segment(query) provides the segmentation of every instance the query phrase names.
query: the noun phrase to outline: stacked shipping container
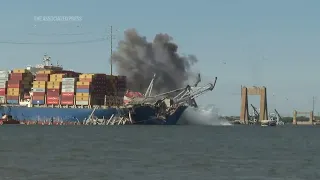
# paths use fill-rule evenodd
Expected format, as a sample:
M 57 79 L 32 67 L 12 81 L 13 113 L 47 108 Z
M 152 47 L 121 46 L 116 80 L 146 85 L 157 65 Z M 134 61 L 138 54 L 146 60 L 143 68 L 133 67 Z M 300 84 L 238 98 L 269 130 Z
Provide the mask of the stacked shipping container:
M 50 75 L 52 72 L 52 70 L 41 70 L 43 71 L 38 71 L 35 77 L 35 80 L 38 81 L 44 81 L 48 82 L 50 79 Z
M 38 71 L 33 82 L 32 100 L 32 104 L 36 104 L 41 105 L 46 104 L 46 97 L 47 87 L 47 83 L 49 80 L 49 75 L 50 75 L 52 71 L 50 70 L 40 70 L 42 71 Z
M 7 82 L 9 78 L 9 72 L 7 71 L 0 71 L 0 104 L 2 104 L 6 103 L 7 85 Z
M 116 81 L 116 104 L 119 105 L 123 105 L 124 103 L 124 97 L 127 90 L 127 86 L 126 85 L 127 83 L 126 76 L 117 76 Z
M 24 98 L 23 96 L 31 91 L 31 85 L 33 80 L 33 76 L 31 72 L 25 69 L 14 69 L 10 75 L 7 86 L 7 103 L 10 104 L 19 104 L 19 98 Z
M 75 86 L 76 84 L 77 78 L 73 77 L 74 78 L 63 78 L 62 80 L 61 97 L 61 104 L 64 105 L 74 105 L 75 90 Z
M 32 73 L 25 69 L 16 69 L 11 72 L 0 71 L 0 103 L 19 104 L 19 98 L 24 98 L 31 90 L 32 94 L 32 104 L 36 104 L 41 105 L 45 104 L 52 105 L 97 105 L 104 105 L 106 99 L 106 105 L 111 106 L 118 106 L 123 104 L 123 99 L 126 89 L 126 76 L 112 76 L 104 74 L 81 74 L 78 82 L 77 79 L 78 73 L 68 71 L 54 72 L 51 70 L 46 70 L 38 71 L 33 82 L 33 77 Z
M 126 77 L 124 76 L 116 76 L 108 75 L 107 78 L 106 94 L 107 96 L 107 105 L 114 106 L 119 106 L 123 105 L 125 90 L 126 92 Z
M 62 78 L 66 75 L 62 74 L 51 74 L 50 76 L 50 80 L 47 84 L 47 104 L 50 105 L 57 105 L 61 102 L 60 101 L 61 86 Z
M 46 91 L 47 81 L 33 81 L 33 85 L 32 100 L 32 104 L 36 104 L 41 105 L 45 104 L 45 99 Z
M 106 82 L 106 74 L 81 74 L 79 77 L 79 81 L 77 82 L 76 95 L 76 105 L 104 105 L 105 90 Z

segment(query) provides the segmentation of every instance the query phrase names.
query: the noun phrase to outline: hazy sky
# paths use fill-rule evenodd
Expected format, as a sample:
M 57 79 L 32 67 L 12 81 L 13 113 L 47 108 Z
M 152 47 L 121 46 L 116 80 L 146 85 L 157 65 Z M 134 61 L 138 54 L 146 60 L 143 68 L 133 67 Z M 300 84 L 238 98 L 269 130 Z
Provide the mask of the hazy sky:
M 200 71 L 206 81 L 218 75 L 218 81 L 216 89 L 198 100 L 199 104 L 215 104 L 221 114 L 238 115 L 240 110 L 240 86 L 265 85 L 268 89 L 269 110 L 276 108 L 283 115 L 291 114 L 293 109 L 308 111 L 312 109 L 312 96 L 319 96 L 314 110 L 320 111 L 319 79 L 320 73 L 319 48 L 320 38 L 319 33 L 320 1 L 284 0 L 222 0 L 174 1 L 164 0 L 160 1 L 144 0 L 127 1 L 121 0 L 114 1 L 102 0 L 57 0 L 53 1 L 39 0 L 26 1 L 20 0 L 0 0 L 0 18 L 1 22 L 0 35 L 0 48 L 1 68 L 23 67 L 29 64 L 41 63 L 43 54 L 47 53 L 51 56 L 53 61 L 58 61 L 66 67 L 77 71 L 110 73 L 108 60 L 110 46 L 108 41 L 82 44 L 78 43 L 73 44 L 57 45 L 53 44 L 45 45 L 33 44 L 41 42 L 52 43 L 94 40 L 108 36 L 109 32 L 108 28 L 111 24 L 117 32 L 115 41 L 122 38 L 124 29 L 136 28 L 140 34 L 146 36 L 150 41 L 158 32 L 167 33 L 171 35 L 179 46 L 180 54 L 195 54 L 199 60 L 194 71 Z M 33 20 L 35 16 L 80 16 L 82 21 L 54 22 L 41 22 Z M 31 44 L 11 44 L 7 41 L 14 42 L 27 42 Z M 255 97 L 253 103 L 258 105 Z

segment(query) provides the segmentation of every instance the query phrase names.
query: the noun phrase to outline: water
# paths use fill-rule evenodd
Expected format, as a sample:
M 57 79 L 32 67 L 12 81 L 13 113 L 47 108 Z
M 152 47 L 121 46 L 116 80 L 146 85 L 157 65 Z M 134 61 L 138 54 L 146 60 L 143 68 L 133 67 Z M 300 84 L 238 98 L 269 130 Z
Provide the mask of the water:
M 213 105 L 209 105 L 207 106 L 201 106 L 198 108 L 196 108 L 188 107 L 181 117 L 178 122 L 180 124 L 200 125 L 209 125 L 213 126 L 222 125 L 231 125 L 231 123 L 226 120 L 219 117 L 219 112 L 217 108 Z
M 78 126 L 1 126 L 0 130 L 0 169 L 1 179 L 59 180 L 93 180 L 108 179 L 112 180 L 125 179 L 136 180 L 147 179 L 158 180 L 162 179 L 221 180 L 245 179 L 260 180 L 266 179 L 270 180 L 281 179 L 320 179 L 320 173 L 316 167 L 320 167 L 319 155 L 320 143 L 319 139 L 320 131 L 319 127 L 265 127 L 243 126 L 111 126 L 107 127 L 89 126 L 84 127 Z

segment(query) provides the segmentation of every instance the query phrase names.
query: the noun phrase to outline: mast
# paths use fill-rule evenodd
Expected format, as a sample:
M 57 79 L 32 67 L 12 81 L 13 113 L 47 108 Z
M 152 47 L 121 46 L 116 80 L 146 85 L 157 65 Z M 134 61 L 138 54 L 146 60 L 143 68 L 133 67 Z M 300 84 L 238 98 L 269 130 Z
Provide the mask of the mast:
M 110 26 L 110 34 L 111 32 L 110 37 L 110 75 L 112 75 L 112 69 L 113 71 L 112 63 L 113 65 L 112 60 L 112 54 L 113 48 L 112 50 L 113 46 L 113 40 L 112 42 L 113 37 L 112 30 L 112 26 Z
M 46 66 L 50 66 L 50 61 L 51 57 L 46 54 L 45 54 L 43 58 L 44 65 Z
M 110 35 L 107 37 L 110 38 L 110 75 L 114 74 L 113 73 L 113 63 L 112 59 L 113 49 L 113 41 L 115 37 L 113 33 L 113 26 L 110 26 Z

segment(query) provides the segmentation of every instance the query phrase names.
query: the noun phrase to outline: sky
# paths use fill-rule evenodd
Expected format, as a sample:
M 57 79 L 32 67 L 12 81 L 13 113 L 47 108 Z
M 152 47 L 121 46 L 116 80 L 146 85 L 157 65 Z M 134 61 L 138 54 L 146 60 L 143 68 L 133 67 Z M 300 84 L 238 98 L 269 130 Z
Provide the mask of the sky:
M 115 49 L 125 30 L 133 27 L 142 35 L 151 41 L 157 33 L 168 33 L 179 46 L 179 54 L 194 54 L 200 60 L 193 68 L 195 72 L 201 72 L 205 84 L 218 77 L 216 89 L 197 99 L 199 105 L 215 105 L 221 115 L 240 115 L 240 86 L 267 86 L 269 110 L 277 109 L 282 116 L 291 115 L 294 109 L 301 111 L 308 111 L 312 110 L 313 95 L 315 99 L 315 113 L 320 112 L 320 84 L 317 80 L 320 73 L 319 49 L 320 45 L 319 1 L 313 0 L 304 1 L 300 0 L 270 0 L 266 1 L 258 0 L 222 0 L 174 1 L 164 0 L 160 1 L 144 0 L 127 1 L 121 0 L 114 1 L 102 0 L 72 0 L 64 1 L 34 0 L 30 1 L 16 0 L 0 0 L 0 20 L 1 24 L 0 33 L 0 69 L 9 69 L 42 63 L 42 58 L 45 53 L 52 57 L 53 62 L 59 61 L 65 68 L 83 72 L 99 72 L 110 73 L 110 41 L 97 41 L 90 43 L 80 43 L 80 41 L 98 40 L 110 36 L 110 26 L 113 25 L 114 43 Z M 40 16 L 78 16 L 77 20 L 53 22 L 34 20 Z M 248 102 L 258 106 L 258 97 L 251 97 Z M 79 42 L 70 44 L 54 44 L 52 43 Z M 26 44 L 15 44 L 11 42 L 26 42 Z

